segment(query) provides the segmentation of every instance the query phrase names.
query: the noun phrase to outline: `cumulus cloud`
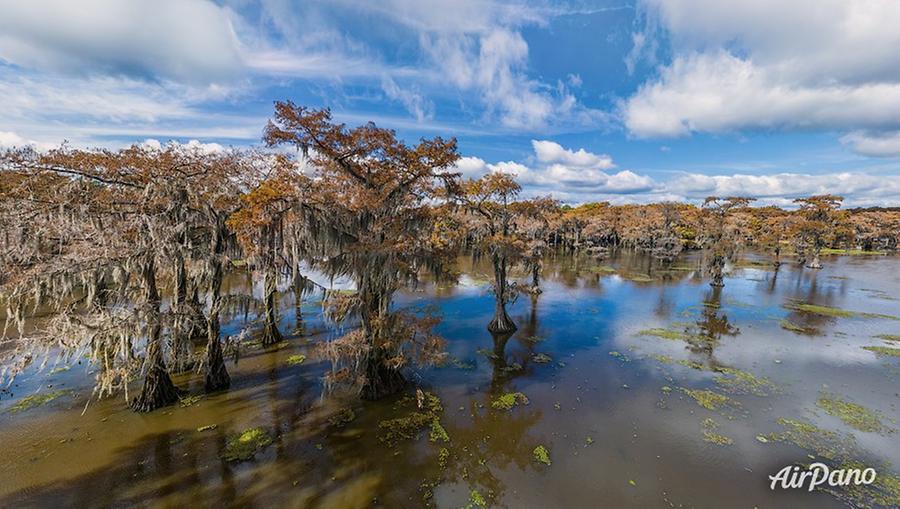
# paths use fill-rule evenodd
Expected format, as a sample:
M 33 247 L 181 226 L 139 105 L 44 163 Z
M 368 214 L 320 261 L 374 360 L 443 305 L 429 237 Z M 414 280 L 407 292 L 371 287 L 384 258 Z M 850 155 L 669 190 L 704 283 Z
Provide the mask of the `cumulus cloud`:
M 741 0 L 725 2 L 714 0 L 643 0 L 642 5 L 668 36 L 674 53 L 671 62 L 622 104 L 623 120 L 630 132 L 638 136 L 681 136 L 696 132 L 719 132 L 753 128 L 881 130 L 900 128 L 900 63 L 894 49 L 900 45 L 900 34 L 895 25 L 900 16 L 900 3 L 882 0 L 800 0 L 792 2 L 773 0 Z M 647 41 L 636 37 L 634 54 L 640 54 Z M 866 147 L 865 143 L 849 143 L 853 147 Z
M 229 10 L 207 0 L 139 0 L 124 2 L 116 0 L 84 0 L 77 2 L 64 0 L 0 1 L 0 59 L 19 66 L 89 74 L 99 71 L 125 75 L 157 76 L 205 83 L 233 75 L 241 65 L 240 44 L 232 26 Z
M 522 161 L 506 161 L 490 163 L 476 157 L 462 157 L 454 169 L 467 178 L 475 178 L 494 172 L 514 174 L 522 185 L 524 196 L 550 195 L 559 200 L 572 204 L 599 201 L 608 201 L 615 204 L 678 201 L 699 203 L 708 196 L 743 196 L 757 198 L 756 205 L 775 205 L 793 207 L 793 199 L 818 194 L 832 194 L 845 196 L 845 206 L 897 206 L 896 197 L 900 195 L 900 176 L 879 176 L 860 171 L 820 174 L 805 174 L 784 172 L 770 175 L 751 175 L 738 173 L 727 175 L 710 175 L 687 172 L 676 173 L 666 179 L 656 179 L 627 170 L 614 172 L 602 171 L 615 166 L 609 156 L 595 154 L 583 149 L 571 150 L 549 140 L 533 140 L 534 155 Z
M 900 131 L 882 132 L 884 133 L 860 131 L 854 131 L 842 137 L 840 141 L 852 147 L 854 151 L 860 154 L 875 157 L 900 157 Z
M 42 142 L 25 138 L 14 132 L 4 131 L 0 131 L 0 149 L 33 147 L 42 150 L 52 148 L 52 145 Z

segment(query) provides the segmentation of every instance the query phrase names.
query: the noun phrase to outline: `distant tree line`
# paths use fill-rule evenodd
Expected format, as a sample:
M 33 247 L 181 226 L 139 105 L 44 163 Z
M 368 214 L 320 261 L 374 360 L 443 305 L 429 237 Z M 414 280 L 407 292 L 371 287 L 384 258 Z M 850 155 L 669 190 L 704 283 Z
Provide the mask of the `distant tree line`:
M 494 317 L 486 327 L 494 334 L 509 334 L 517 329 L 506 308 L 519 294 L 540 295 L 542 263 L 549 251 L 574 251 L 600 257 L 616 248 L 644 251 L 664 264 L 672 262 L 682 250 L 702 250 L 712 286 L 724 285 L 723 268 L 742 248 L 755 247 L 770 252 L 776 265 L 789 253 L 809 268 L 821 268 L 820 256 L 825 249 L 895 250 L 900 239 L 900 213 L 896 209 L 840 210 L 840 196 L 815 196 L 796 200 L 797 210 L 750 206 L 751 198 L 710 196 L 701 207 L 678 203 L 614 206 L 604 202 L 565 207 L 550 198 L 523 199 L 514 175 L 493 173 L 478 179 L 463 179 L 453 170 L 459 157 L 455 139 L 432 138 L 408 146 L 391 131 L 369 124 L 353 128 L 334 122 L 329 111 L 279 102 L 262 138 L 270 150 L 236 149 L 212 152 L 173 143 L 163 147 L 134 146 L 119 150 L 83 150 L 65 146 L 44 153 L 29 149 L 7 150 L 0 158 L 0 298 L 6 310 L 1 380 L 9 380 L 38 358 L 58 349 L 85 355 L 96 365 L 96 394 L 101 397 L 122 393 L 135 411 L 148 411 L 177 402 L 180 392 L 171 379 L 172 373 L 193 371 L 202 375 L 209 393 L 231 386 L 225 360 L 233 346 L 221 332 L 223 318 L 240 309 L 253 309 L 258 319 L 247 327 L 267 347 L 283 341 L 276 296 L 283 291 L 293 292 L 299 328 L 301 298 L 317 286 L 303 274 L 306 268 L 354 281 L 354 292 L 325 291 L 323 314 L 334 322 L 352 321 L 347 333 L 317 345 L 319 355 L 333 364 L 325 383 L 355 387 L 362 398 L 375 399 L 398 391 L 404 384 L 403 368 L 411 363 L 433 363 L 444 359 L 443 340 L 432 331 L 438 319 L 394 308 L 393 295 L 427 274 L 438 280 L 455 278 L 453 262 L 461 252 L 489 259 L 493 272 Z M 263 288 L 260 296 L 224 292 L 225 277 L 244 270 Z M 510 275 L 515 267 L 527 273 L 527 281 L 515 282 Z M 128 394 L 131 383 L 142 380 L 138 394 Z

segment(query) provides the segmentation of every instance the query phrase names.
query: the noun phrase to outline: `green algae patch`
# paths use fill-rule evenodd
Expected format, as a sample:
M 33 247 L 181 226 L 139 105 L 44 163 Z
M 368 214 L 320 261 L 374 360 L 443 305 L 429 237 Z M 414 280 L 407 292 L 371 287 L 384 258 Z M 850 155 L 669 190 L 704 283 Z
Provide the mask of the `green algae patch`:
M 534 459 L 538 462 L 549 466 L 551 463 L 549 452 L 547 448 L 542 445 L 538 445 L 533 451 L 533 455 Z
M 450 451 L 445 447 L 441 447 L 438 454 L 438 464 L 440 469 L 442 470 L 446 469 L 449 461 L 450 455 Z
M 680 390 L 695 400 L 697 404 L 709 410 L 716 410 L 727 406 L 736 407 L 740 405 L 737 402 L 727 396 L 709 390 L 680 388 Z
M 466 509 L 483 508 L 487 507 L 487 503 L 483 496 L 476 490 L 472 490 L 470 493 L 469 503 L 467 504 Z
M 450 441 L 449 435 L 438 419 L 434 419 L 431 423 L 431 428 L 429 434 L 429 440 L 432 442 L 442 442 L 446 443 Z
M 378 439 L 392 448 L 402 440 L 415 439 L 425 427 L 432 427 L 430 434 L 438 439 L 442 438 L 439 431 L 444 429 L 439 422 L 443 408 L 439 398 L 433 394 L 417 390 L 416 399 L 405 398 L 398 403 L 401 407 L 411 401 L 415 402 L 416 408 L 405 416 L 378 422 Z M 437 423 L 439 430 L 433 424 Z
M 798 334 L 813 335 L 817 334 L 818 330 L 813 327 L 805 327 L 794 323 L 788 320 L 784 319 L 779 322 L 781 328 Z
M 879 356 L 883 356 L 900 357 L 900 348 L 895 348 L 883 346 L 864 346 L 863 349 L 873 352 Z
M 306 359 L 306 355 L 300 354 L 292 355 L 287 358 L 287 364 L 291 366 L 298 365 L 304 363 Z
M 885 341 L 898 342 L 900 342 L 900 335 L 894 334 L 880 334 L 873 337 L 880 339 L 881 339 Z
M 537 353 L 532 356 L 532 361 L 536 363 L 548 363 L 552 361 L 552 358 L 548 355 L 544 353 Z
M 732 445 L 733 441 L 731 438 L 715 432 L 719 425 L 716 421 L 710 418 L 706 418 L 701 423 L 703 430 L 703 437 L 705 441 L 718 445 L 725 446 Z
M 807 303 L 792 301 L 783 306 L 789 310 L 816 314 L 833 317 L 856 318 L 876 318 L 898 320 L 896 316 L 884 314 L 870 313 L 853 311 L 829 306 L 818 305 Z
M 777 423 L 786 429 L 779 433 L 773 433 L 763 436 L 769 441 L 773 441 L 791 443 L 803 449 L 813 451 L 817 455 L 832 460 L 851 457 L 856 448 L 855 442 L 852 436 L 844 436 L 834 432 L 822 429 L 806 421 L 783 418 L 778 418 Z
M 245 461 L 251 459 L 261 450 L 270 445 L 273 441 L 272 437 L 261 427 L 255 427 L 244 431 L 239 435 L 230 439 L 226 445 L 223 456 L 228 461 Z
M 875 251 L 855 249 L 844 249 L 822 248 L 819 254 L 826 255 L 858 256 L 882 256 L 888 254 L 884 251 Z
M 526 395 L 520 392 L 514 392 L 512 393 L 505 393 L 492 400 L 491 407 L 498 410 L 509 410 L 518 405 L 529 405 L 529 400 Z
M 764 377 L 761 378 L 749 372 L 733 368 L 720 367 L 715 370 L 725 376 L 718 376 L 714 378 L 715 383 L 725 391 L 736 394 L 752 394 L 758 396 L 768 396 L 772 394 L 781 392 L 781 388 L 769 379 Z
M 611 274 L 616 272 L 616 269 L 614 267 L 606 265 L 602 265 L 604 266 L 600 266 L 592 268 L 591 271 L 595 273 L 602 274 Z
M 328 418 L 329 424 L 333 427 L 340 428 L 345 426 L 351 422 L 356 419 L 356 414 L 352 408 L 345 408 Z
M 74 394 L 72 390 L 58 390 L 52 392 L 36 394 L 24 397 L 6 411 L 9 413 L 18 413 L 32 409 L 44 405 L 62 397 Z
M 837 397 L 824 395 L 817 400 L 816 405 L 830 415 L 840 418 L 846 424 L 860 431 L 867 432 L 880 432 L 889 430 L 881 421 L 877 413 L 858 404 L 843 400 Z
M 682 340 L 686 341 L 692 338 L 692 336 L 685 332 L 671 329 L 659 328 L 652 328 L 650 329 L 646 329 L 638 332 L 638 336 L 651 336 L 669 340 Z
M 848 506 L 864 508 L 881 507 L 900 507 L 900 477 L 888 473 L 883 468 L 877 469 L 877 475 L 871 484 L 860 484 L 850 483 L 839 488 L 829 487 L 819 488 L 845 502 Z M 870 466 L 854 460 L 850 460 L 834 468 L 842 470 L 864 470 Z

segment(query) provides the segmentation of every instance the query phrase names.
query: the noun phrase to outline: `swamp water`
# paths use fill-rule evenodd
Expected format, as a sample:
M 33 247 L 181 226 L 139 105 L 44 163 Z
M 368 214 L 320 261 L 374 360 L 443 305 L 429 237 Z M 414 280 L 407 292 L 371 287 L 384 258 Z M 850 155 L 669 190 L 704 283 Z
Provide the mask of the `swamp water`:
M 754 255 L 731 270 L 724 289 L 712 289 L 696 269 L 698 260 L 690 254 L 663 270 L 647 258 L 624 253 L 606 260 L 562 257 L 546 261 L 542 294 L 535 300 L 523 295 L 509 310 L 520 329 L 510 337 L 493 337 L 485 330 L 494 310 L 487 265 L 461 259 L 459 285 L 425 285 L 397 296 L 398 307 L 433 308 L 444 318 L 437 330 L 446 338 L 450 361 L 444 366 L 409 371 L 410 388 L 402 395 L 378 402 L 362 402 L 346 395 L 323 396 L 321 376 L 330 366 L 313 358 L 310 346 L 335 335 L 320 319 L 320 306 L 312 296 L 303 306 L 304 332 L 273 348 L 243 347 L 237 365 L 229 362 L 232 390 L 202 398 L 202 379 L 188 374 L 174 378 L 189 393 L 183 403 L 145 415 L 129 412 L 122 398 L 88 402 L 92 367 L 73 358 L 28 369 L 0 394 L 0 507 L 232 506 L 267 507 L 485 507 L 832 507 L 898 504 L 900 460 L 900 356 L 900 299 L 900 257 L 824 257 L 825 270 L 815 271 L 788 264 L 776 270 Z M 880 484 L 867 491 L 769 490 L 769 477 L 785 466 L 818 461 L 835 466 L 856 462 L 877 468 Z M 294 328 L 293 302 L 284 296 L 282 331 Z M 236 333 L 240 316 L 224 332 Z

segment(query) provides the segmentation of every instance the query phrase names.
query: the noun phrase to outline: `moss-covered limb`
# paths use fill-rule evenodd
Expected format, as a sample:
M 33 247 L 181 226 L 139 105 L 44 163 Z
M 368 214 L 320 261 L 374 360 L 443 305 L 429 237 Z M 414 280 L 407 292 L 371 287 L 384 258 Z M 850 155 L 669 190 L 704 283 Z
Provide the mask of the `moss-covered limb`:
M 853 311 L 834 307 L 794 301 L 791 301 L 783 305 L 787 309 L 793 311 L 824 315 L 822 316 L 853 318 L 878 318 L 882 319 L 899 320 L 896 316 L 891 315 Z
M 883 346 L 864 346 L 863 349 L 870 351 L 880 356 L 900 357 L 900 348 L 895 348 Z
M 272 438 L 262 427 L 254 427 L 246 430 L 239 435 L 232 437 L 227 443 L 223 455 L 224 459 L 228 461 L 245 461 L 254 457 L 256 453 L 268 446 L 273 442 Z
M 534 459 L 540 463 L 550 466 L 551 462 L 549 450 L 543 445 L 537 445 L 533 451 Z
M 491 407 L 500 410 L 509 410 L 518 405 L 529 405 L 529 400 L 526 395 L 520 392 L 504 393 L 491 401 Z
M 34 394 L 27 396 L 21 399 L 14 405 L 9 408 L 6 412 L 13 413 L 17 413 L 29 410 L 33 408 L 38 407 L 65 396 L 73 395 L 75 393 L 71 390 L 59 390 L 51 392 Z
M 835 396 L 823 395 L 817 401 L 816 405 L 830 415 L 840 418 L 846 424 L 860 431 L 867 432 L 882 432 L 890 429 L 883 424 L 878 413 L 860 405 L 852 402 L 846 401 Z

